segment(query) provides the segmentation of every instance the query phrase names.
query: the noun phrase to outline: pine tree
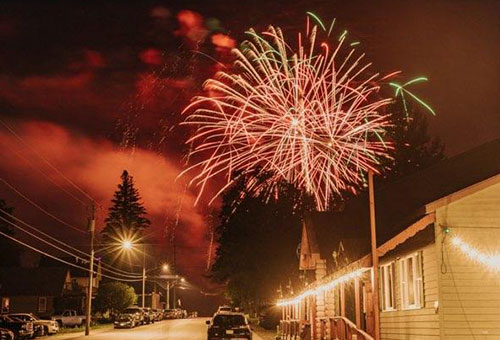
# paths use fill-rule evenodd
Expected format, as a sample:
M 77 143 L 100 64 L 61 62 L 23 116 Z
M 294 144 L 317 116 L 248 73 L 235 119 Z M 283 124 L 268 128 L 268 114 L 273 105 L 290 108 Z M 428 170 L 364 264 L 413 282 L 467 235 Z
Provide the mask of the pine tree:
M 143 230 L 151 224 L 150 220 L 145 217 L 146 211 L 143 205 L 138 191 L 134 185 L 133 177 L 129 175 L 125 169 L 121 175 L 122 183 L 118 185 L 118 189 L 114 194 L 112 201 L 113 205 L 109 209 L 108 217 L 105 220 L 106 226 L 101 232 L 105 242 L 114 239 L 119 239 L 121 235 L 131 235 L 140 236 Z

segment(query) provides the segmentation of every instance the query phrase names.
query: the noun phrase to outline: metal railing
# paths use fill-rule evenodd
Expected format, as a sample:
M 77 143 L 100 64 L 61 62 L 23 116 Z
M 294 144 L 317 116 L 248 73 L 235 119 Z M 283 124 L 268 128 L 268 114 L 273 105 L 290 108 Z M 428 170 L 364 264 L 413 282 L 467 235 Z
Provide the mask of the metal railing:
M 339 316 L 334 317 L 329 317 L 319 318 L 320 321 L 319 330 L 320 339 L 325 340 L 374 340 L 374 338 L 364 331 L 358 328 L 353 322 L 346 318 Z

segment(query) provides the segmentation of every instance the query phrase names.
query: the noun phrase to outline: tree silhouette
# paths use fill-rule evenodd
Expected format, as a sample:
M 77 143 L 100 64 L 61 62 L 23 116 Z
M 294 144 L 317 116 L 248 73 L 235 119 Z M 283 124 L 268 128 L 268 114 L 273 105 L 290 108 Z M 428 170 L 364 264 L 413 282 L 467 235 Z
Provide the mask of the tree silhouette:
M 410 103 L 406 103 L 406 108 L 399 97 L 390 107 L 392 118 L 393 126 L 388 132 L 388 138 L 393 144 L 394 148 L 393 159 L 388 164 L 388 170 L 385 174 L 385 179 L 390 182 L 404 176 L 409 175 L 436 163 L 444 158 L 444 146 L 438 138 L 434 138 L 429 135 L 427 118 L 425 114 L 417 110 L 413 109 Z
M 101 232 L 104 243 L 108 243 L 114 240 L 114 242 L 125 235 L 138 237 L 142 235 L 143 230 L 151 224 L 150 220 L 145 217 L 147 213 L 142 203 L 138 190 L 135 188 L 133 178 L 125 169 L 121 175 L 122 183 L 118 185 L 118 189 L 114 194 L 112 201 L 113 205 L 109 209 L 108 217 L 105 220 L 106 226 Z
M 19 260 L 21 252 L 21 249 L 12 241 L 0 234 L 0 262 L 4 266 L 16 266 L 19 264 Z M 8 222 L 12 223 L 16 222 L 7 214 L 13 214 L 13 208 L 8 206 L 4 200 L 0 199 L 0 232 L 1 232 L 10 236 L 14 236 L 14 233 Z
M 284 286 L 291 280 L 296 284 L 300 280 L 296 254 L 301 235 L 302 219 L 304 213 L 314 209 L 314 202 L 294 186 L 285 182 L 277 183 L 256 194 L 248 191 L 247 185 L 256 181 L 261 183 L 267 180 L 263 175 L 253 175 L 241 176 L 224 195 L 219 221 L 215 229 L 218 244 L 210 274 L 213 281 L 227 285 L 226 293 L 234 305 L 242 307 L 248 312 L 257 312 L 261 307 L 275 302 L 279 295 L 276 291 L 280 286 Z M 269 195 L 269 191 L 276 195 Z

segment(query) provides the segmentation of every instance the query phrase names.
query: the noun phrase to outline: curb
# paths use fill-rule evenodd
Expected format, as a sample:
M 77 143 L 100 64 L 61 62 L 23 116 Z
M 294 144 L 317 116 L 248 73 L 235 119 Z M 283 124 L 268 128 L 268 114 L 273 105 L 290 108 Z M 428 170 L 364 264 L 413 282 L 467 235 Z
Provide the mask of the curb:
M 72 339 L 80 337 L 85 336 L 85 332 L 83 331 L 81 332 L 77 332 L 65 334 L 57 334 L 49 336 L 45 336 L 39 339 L 63 340 L 65 340 Z M 109 327 L 105 327 L 94 330 L 91 329 L 90 334 L 90 335 L 99 334 L 109 330 L 113 328 L 111 324 Z

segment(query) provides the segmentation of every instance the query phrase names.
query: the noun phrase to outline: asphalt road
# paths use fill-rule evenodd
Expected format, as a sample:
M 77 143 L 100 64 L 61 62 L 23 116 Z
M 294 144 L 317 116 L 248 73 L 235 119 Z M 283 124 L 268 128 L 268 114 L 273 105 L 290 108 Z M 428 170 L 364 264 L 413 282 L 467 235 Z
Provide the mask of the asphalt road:
M 194 319 L 165 320 L 148 325 L 140 326 L 130 329 L 111 329 L 91 331 L 91 335 L 88 337 L 78 334 L 58 335 L 54 337 L 49 337 L 46 339 L 63 340 L 67 339 L 76 340 L 168 340 L 206 340 L 206 326 L 205 322 L 208 318 L 198 318 Z
M 191 319 L 166 320 L 148 325 L 140 326 L 130 329 L 104 329 L 91 331 L 91 336 L 85 337 L 82 333 L 74 334 L 63 334 L 47 337 L 42 339 L 61 340 L 206 340 L 207 327 L 205 322 L 209 318 L 197 318 Z M 262 339 L 254 333 L 253 340 L 260 340 Z

